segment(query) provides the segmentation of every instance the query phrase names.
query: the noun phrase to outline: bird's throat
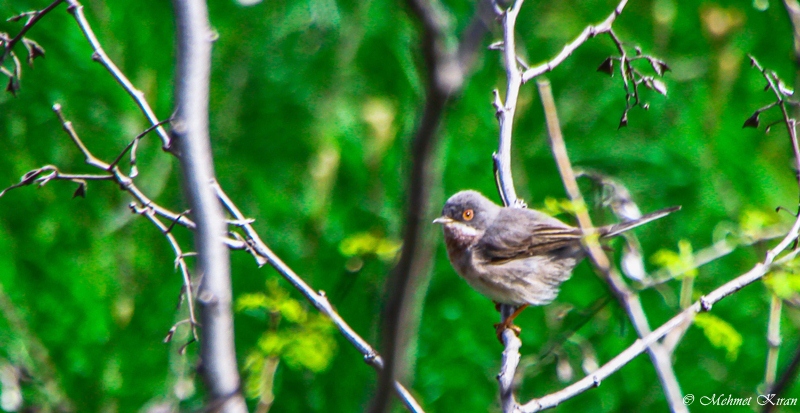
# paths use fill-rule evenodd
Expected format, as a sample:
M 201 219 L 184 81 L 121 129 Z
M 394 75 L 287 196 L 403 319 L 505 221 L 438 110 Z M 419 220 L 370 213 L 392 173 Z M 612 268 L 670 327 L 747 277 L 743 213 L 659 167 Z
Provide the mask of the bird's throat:
M 474 243 L 479 238 L 479 234 L 478 230 L 474 228 L 459 222 L 455 222 L 444 226 L 445 239 L 448 249 L 454 248 L 465 249 Z

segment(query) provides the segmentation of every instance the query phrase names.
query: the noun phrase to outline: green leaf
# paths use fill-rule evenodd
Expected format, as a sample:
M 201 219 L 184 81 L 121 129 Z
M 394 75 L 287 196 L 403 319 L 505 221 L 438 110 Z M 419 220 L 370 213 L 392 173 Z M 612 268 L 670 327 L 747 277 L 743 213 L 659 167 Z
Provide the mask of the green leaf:
M 695 316 L 694 325 L 701 329 L 708 340 L 714 347 L 721 348 L 726 350 L 726 358 L 730 361 L 735 361 L 743 342 L 742 335 L 729 323 L 713 315 L 706 313 L 700 313 Z

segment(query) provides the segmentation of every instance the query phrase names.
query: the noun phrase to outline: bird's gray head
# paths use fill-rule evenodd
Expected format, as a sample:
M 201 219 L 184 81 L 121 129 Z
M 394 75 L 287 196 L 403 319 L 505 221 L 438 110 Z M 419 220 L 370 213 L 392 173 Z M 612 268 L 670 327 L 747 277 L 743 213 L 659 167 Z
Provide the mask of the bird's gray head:
M 485 230 L 494 220 L 501 208 L 478 192 L 471 190 L 465 190 L 457 193 L 450 197 L 444 206 L 442 212 L 442 216 L 432 222 L 442 224 L 448 229 L 456 230 L 463 233 L 463 235 L 474 235 Z

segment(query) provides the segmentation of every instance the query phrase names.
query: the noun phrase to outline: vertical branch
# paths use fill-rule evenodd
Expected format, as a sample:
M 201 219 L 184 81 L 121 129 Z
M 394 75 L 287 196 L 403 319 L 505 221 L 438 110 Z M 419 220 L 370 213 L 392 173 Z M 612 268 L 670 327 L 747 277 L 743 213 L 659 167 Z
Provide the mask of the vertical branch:
M 430 237 L 426 233 L 429 213 L 431 186 L 441 180 L 434 166 L 434 152 L 439 139 L 439 129 L 446 105 L 454 94 L 462 87 L 464 70 L 460 66 L 456 52 L 446 41 L 451 30 L 441 4 L 436 0 L 408 0 L 408 6 L 422 25 L 422 46 L 426 65 L 427 83 L 426 100 L 422 116 L 413 139 L 411 151 L 411 170 L 402 250 L 399 261 L 387 283 L 387 303 L 384 311 L 382 349 L 384 362 L 372 408 L 372 412 L 379 413 L 388 411 L 395 382 L 403 380 L 408 368 L 407 346 L 415 339 L 419 321 L 419 309 L 428 280 L 433 253 Z
M 767 356 L 764 382 L 767 389 L 774 387 L 777 374 L 778 357 L 781 343 L 780 321 L 782 310 L 782 299 L 773 293 L 771 301 L 767 334 L 768 351 Z
M 522 83 L 522 75 L 517 62 L 515 39 L 515 25 L 518 14 L 524 0 L 515 0 L 514 4 L 503 12 L 503 40 L 504 64 L 507 76 L 507 84 L 505 101 L 501 101 L 498 90 L 494 91 L 495 98 L 494 103 L 500 129 L 498 152 L 493 156 L 499 192 L 505 206 L 523 206 L 522 202 L 518 200 L 515 189 L 511 169 L 511 147 L 513 127 L 513 123 L 519 91 Z
M 784 0 L 784 5 L 789 16 L 792 26 L 793 32 L 795 63 L 800 65 L 800 2 L 797 0 Z
M 568 156 L 558 120 L 555 106 L 549 82 L 540 80 L 537 84 L 542 100 L 553 154 L 557 164 L 566 190 L 575 208 L 579 226 L 584 233 L 591 235 L 595 230 L 587 211 L 586 205 L 579 188 Z M 584 246 L 596 268 L 600 271 L 625 309 L 640 338 L 647 336 L 651 331 L 639 298 L 625 283 L 616 269 L 610 265 L 610 261 L 603 251 L 596 238 L 590 236 L 583 239 Z M 680 388 L 671 363 L 670 355 L 660 343 L 654 343 L 649 345 L 647 349 L 660 380 L 672 412 L 689 412 L 683 401 Z
M 198 257 L 199 273 L 202 278 L 198 293 L 198 300 L 202 307 L 201 322 L 201 369 L 211 398 L 210 405 L 216 411 L 228 413 L 247 412 L 244 400 L 240 393 L 240 381 L 234 347 L 231 285 L 229 253 L 223 242 L 226 226 L 222 208 L 211 186 L 214 175 L 208 128 L 208 112 L 212 33 L 210 29 L 206 3 L 202 0 L 174 0 L 177 33 L 176 114 L 172 129 L 173 135 L 177 142 L 185 189 L 196 224 L 195 241 Z
M 507 76 L 506 99 L 502 101 L 498 91 L 494 90 L 494 105 L 500 129 L 498 147 L 498 152 L 493 155 L 495 174 L 498 191 L 505 206 L 525 208 L 525 203 L 517 198 L 511 170 L 511 147 L 514 117 L 520 88 L 522 83 L 522 74 L 519 67 L 516 53 L 515 30 L 516 19 L 524 0 L 515 0 L 511 7 L 502 11 L 503 43 L 503 60 Z M 514 412 L 519 407 L 514 394 L 514 376 L 520 360 L 519 349 L 521 345 L 521 341 L 512 330 L 506 329 L 501 336 L 504 346 L 500 370 L 497 377 L 503 413 Z M 514 306 L 500 305 L 501 322 L 514 312 Z

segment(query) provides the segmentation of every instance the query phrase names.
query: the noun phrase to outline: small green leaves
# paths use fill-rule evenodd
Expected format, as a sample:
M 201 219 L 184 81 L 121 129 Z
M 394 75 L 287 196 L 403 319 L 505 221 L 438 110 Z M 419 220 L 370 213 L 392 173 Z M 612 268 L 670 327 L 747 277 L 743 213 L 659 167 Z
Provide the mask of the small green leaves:
M 691 243 L 686 240 L 680 240 L 678 246 L 678 252 L 665 249 L 659 250 L 651 257 L 651 261 L 655 264 L 665 268 L 673 278 L 690 277 L 695 277 L 698 273 L 694 260 Z
M 360 232 L 349 236 L 340 242 L 339 249 L 340 253 L 347 257 L 362 256 L 374 254 L 380 259 L 387 262 L 394 260 L 402 245 L 400 241 L 379 236 L 370 232 Z
M 730 361 L 735 361 L 743 342 L 742 335 L 729 323 L 711 314 L 705 313 L 700 313 L 695 316 L 694 325 L 701 329 L 708 340 L 714 347 L 721 348 L 726 350 L 726 358 Z
M 262 401 L 271 401 L 273 378 L 279 362 L 293 369 L 305 369 L 315 373 L 327 369 L 337 350 L 337 345 L 334 336 L 336 329 L 330 320 L 317 312 L 311 312 L 299 301 L 292 298 L 287 290 L 280 287 L 277 279 L 269 279 L 266 284 L 266 291 L 242 295 L 236 301 L 235 310 L 259 317 L 268 323 L 267 328 L 260 337 L 255 347 L 250 350 L 246 359 L 244 369 L 247 375 L 244 386 L 246 395 L 251 398 L 257 398 Z

